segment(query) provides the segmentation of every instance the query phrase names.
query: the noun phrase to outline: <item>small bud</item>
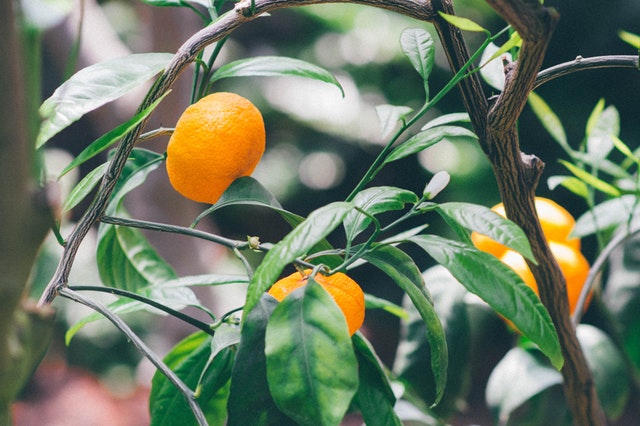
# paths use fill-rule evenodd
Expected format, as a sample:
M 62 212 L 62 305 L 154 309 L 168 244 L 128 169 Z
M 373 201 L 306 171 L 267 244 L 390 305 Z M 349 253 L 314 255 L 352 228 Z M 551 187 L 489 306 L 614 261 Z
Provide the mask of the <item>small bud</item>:
M 259 237 L 255 236 L 248 236 L 247 239 L 248 243 L 250 248 L 254 250 L 259 250 L 260 242 L 260 241 Z
M 448 184 L 450 180 L 450 175 L 445 171 L 439 171 L 434 175 L 426 186 L 423 192 L 424 197 L 428 200 L 435 198 Z

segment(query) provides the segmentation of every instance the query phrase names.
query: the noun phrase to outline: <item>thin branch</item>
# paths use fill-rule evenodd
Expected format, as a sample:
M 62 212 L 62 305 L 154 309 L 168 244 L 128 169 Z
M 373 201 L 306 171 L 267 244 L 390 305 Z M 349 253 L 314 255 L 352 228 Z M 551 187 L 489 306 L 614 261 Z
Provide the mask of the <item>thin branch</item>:
M 234 240 L 191 228 L 174 225 L 141 220 L 109 216 L 105 215 L 100 218 L 101 222 L 109 224 L 156 231 L 174 233 L 194 237 L 216 243 L 232 249 L 237 249 L 242 250 L 249 247 L 248 241 Z
M 102 292 L 124 297 L 135 300 L 160 310 L 195 327 L 208 334 L 213 336 L 214 332 L 209 324 L 198 320 L 160 303 L 136 293 L 111 287 L 89 286 L 69 286 L 68 288 L 73 291 L 91 291 Z
M 585 58 L 578 56 L 575 60 L 559 64 L 539 72 L 534 84 L 534 89 L 543 85 L 554 79 L 570 74 L 581 71 L 606 68 L 630 68 L 640 70 L 639 59 L 637 55 L 608 55 Z
M 193 412 L 199 425 L 206 426 L 207 422 L 205 417 L 195 398 L 193 391 L 169 368 L 156 355 L 131 329 L 124 321 L 110 311 L 103 305 L 90 299 L 86 298 L 77 292 L 66 287 L 59 289 L 59 294 L 64 297 L 84 305 L 103 315 L 107 319 L 126 336 L 138 350 L 164 374 L 170 382 L 176 386 L 186 399 L 188 404 Z

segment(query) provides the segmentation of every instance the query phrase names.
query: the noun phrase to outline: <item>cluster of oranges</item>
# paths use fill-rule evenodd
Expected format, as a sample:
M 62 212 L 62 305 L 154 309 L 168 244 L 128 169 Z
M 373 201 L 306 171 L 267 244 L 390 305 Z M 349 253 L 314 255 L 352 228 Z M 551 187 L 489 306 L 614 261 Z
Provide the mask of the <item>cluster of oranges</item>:
M 576 221 L 564 208 L 553 201 L 542 197 L 536 197 L 535 202 L 536 209 L 544 235 L 548 242 L 552 253 L 560 268 L 566 280 L 568 299 L 571 314 L 573 315 L 581 292 L 589 272 L 590 267 L 588 262 L 580 251 L 580 240 L 576 238 L 569 238 Z M 538 294 L 538 289 L 535 279 L 524 258 L 518 253 L 512 250 L 482 234 L 472 233 L 472 241 L 478 249 L 492 254 L 514 270 L 523 280 L 529 286 Z M 491 209 L 495 212 L 506 218 L 504 206 L 502 202 Z

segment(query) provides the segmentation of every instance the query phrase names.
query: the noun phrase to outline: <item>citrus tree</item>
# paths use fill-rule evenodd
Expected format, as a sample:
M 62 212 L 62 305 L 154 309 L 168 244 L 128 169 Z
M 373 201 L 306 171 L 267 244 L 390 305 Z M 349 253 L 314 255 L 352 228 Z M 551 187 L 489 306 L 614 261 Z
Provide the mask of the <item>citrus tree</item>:
M 377 112 L 386 143 L 350 193 L 305 215 L 283 208 L 274 195 L 251 175 L 265 149 L 265 123 L 254 103 L 238 95 L 212 90 L 213 83 L 226 78 L 284 76 L 320 80 L 332 91 L 343 87 L 329 71 L 298 59 L 272 56 L 252 57 L 220 65 L 219 56 L 235 30 L 274 10 L 330 2 L 321 0 L 180 2 L 147 0 L 151 6 L 191 7 L 204 21 L 203 28 L 186 41 L 176 54 L 143 53 L 89 66 L 70 77 L 38 109 L 43 121 L 33 138 L 36 149 L 90 111 L 125 94 L 152 78 L 154 83 L 133 117 L 87 145 L 61 173 L 65 174 L 112 147 L 109 158 L 80 181 L 60 208 L 69 212 L 95 191 L 93 199 L 69 234 L 64 236 L 59 218 L 51 228 L 65 250 L 36 308 L 18 308 L 19 292 L 14 293 L 2 338 L 9 342 L 25 322 L 40 331 L 48 329 L 36 322 L 60 296 L 95 310 L 68 330 L 67 341 L 87 323 L 106 317 L 157 367 L 149 400 L 152 424 L 339 424 L 348 412 L 358 413 L 367 424 L 400 424 L 404 420 L 436 425 L 447 420 L 464 394 L 469 354 L 470 293 L 499 315 L 520 339 L 492 372 L 486 398 L 501 422 L 523 416 L 532 422 L 573 420 L 576 424 L 600 424 L 621 414 L 634 384 L 638 362 L 629 351 L 634 345 L 632 329 L 613 336 L 591 326 L 578 325 L 586 305 L 600 294 L 593 292 L 600 271 L 612 249 L 635 232 L 638 154 L 618 138 L 611 111 L 599 103 L 590 117 L 584 144 L 572 149 L 550 107 L 532 91 L 550 80 L 593 67 L 638 68 L 638 56 L 582 58 L 541 71 L 545 51 L 560 15 L 536 0 L 487 0 L 504 20 L 504 29 L 493 33 L 471 20 L 455 15 L 451 1 L 364 0 L 353 3 L 382 8 L 413 18 L 417 26 L 403 31 L 399 45 L 423 88 L 423 103 L 417 110 L 401 105 L 379 105 Z M 438 195 L 447 190 L 449 174 L 437 172 L 419 193 L 380 182 L 379 173 L 391 163 L 410 157 L 443 141 L 478 143 L 491 163 L 503 202 L 494 208 L 463 202 L 438 202 Z M 570 214 L 554 202 L 535 196 L 545 163 L 540 158 L 520 152 L 517 122 L 528 101 L 566 153 L 569 175 L 552 179 L 585 199 L 591 208 L 576 224 Z M 157 253 L 141 229 L 197 238 L 225 247 L 241 261 L 245 273 L 180 276 Z M 176 192 L 206 205 L 189 227 L 138 220 L 128 213 L 124 200 L 154 172 L 165 169 Z M 278 241 L 263 241 L 258 234 L 241 241 L 197 229 L 200 220 L 223 209 L 250 205 L 273 211 L 292 229 Z M 144 310 L 171 315 L 197 328 L 161 360 L 119 315 Z M 390 311 L 403 319 L 403 333 L 393 371 L 387 370 L 360 328 L 366 308 Z M 193 71 L 192 102 L 172 129 L 146 129 L 148 119 L 190 65 Z M 18 339 L 21 352 L 1 353 L 2 375 L 17 384 L 3 393 L 3 401 L 11 401 L 40 354 L 43 336 Z M 242 307 L 218 316 L 196 298 L 191 286 L 246 285 L 246 298 Z M 98 226 L 97 261 L 102 286 L 68 282 L 78 249 L 92 227 Z M 365 294 L 349 273 L 368 264 L 406 293 L 403 307 Z M 454 74 L 447 85 L 436 91 L 429 84 L 437 46 L 425 25 L 433 25 Z M 425 116 L 454 88 L 462 95 L 464 111 L 426 120 Z M 562 385 L 564 410 L 551 420 L 526 409 L 549 400 Z M 598 234 L 603 250 L 591 268 L 581 252 L 578 237 Z M 172 135 L 164 155 L 145 149 L 144 142 L 166 132 Z M 422 272 L 406 247 L 416 247 L 439 265 Z M 456 239 L 429 232 L 428 223 L 439 218 L 449 226 Z M 119 299 L 107 306 L 86 295 L 106 291 Z M 483 42 L 470 53 L 463 35 L 481 34 Z M 186 306 L 196 307 L 209 318 L 205 322 L 183 312 Z M 612 153 L 623 153 L 625 162 L 619 166 L 606 158 Z M 493 61 L 504 62 L 496 74 L 482 69 Z M 482 77 L 494 85 L 497 96 L 488 96 Z M 20 375 L 8 367 L 20 358 Z M 637 38 L 625 32 L 625 39 L 638 46 Z M 620 378 L 620 371 L 629 371 L 630 380 Z M 603 359 L 615 360 L 600 370 Z

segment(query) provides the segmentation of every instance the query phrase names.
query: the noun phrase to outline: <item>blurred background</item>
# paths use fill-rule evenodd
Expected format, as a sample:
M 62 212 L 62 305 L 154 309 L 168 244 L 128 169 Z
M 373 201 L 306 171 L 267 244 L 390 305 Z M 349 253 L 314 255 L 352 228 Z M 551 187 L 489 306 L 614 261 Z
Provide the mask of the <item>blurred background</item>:
M 232 91 L 247 97 L 261 109 L 267 126 L 267 152 L 253 176 L 274 193 L 285 209 L 304 215 L 329 202 L 346 198 L 386 141 L 381 139 L 375 107 L 381 104 L 404 105 L 419 109 L 422 101 L 422 82 L 400 50 L 399 37 L 404 28 L 422 27 L 436 35 L 431 26 L 386 11 L 361 6 L 336 4 L 281 10 L 245 25 L 233 33 L 223 50 L 217 65 L 238 59 L 262 55 L 282 55 L 306 60 L 332 71 L 346 90 L 343 98 L 337 88 L 318 82 L 293 78 L 240 78 L 223 80 L 214 84 L 215 91 Z M 155 7 L 136 0 L 86 0 L 82 2 L 58 2 L 59 18 L 43 9 L 30 11 L 48 27 L 42 37 L 43 101 L 70 75 L 69 63 L 75 69 L 133 52 L 175 52 L 203 23 L 189 8 Z M 103 424 L 144 424 L 145 408 L 144 392 L 154 371 L 122 336 L 105 323 L 89 325 L 65 348 L 62 337 L 68 325 L 87 312 L 58 300 L 60 326 L 42 370 L 25 392 L 22 424 L 29 424 L 29 404 L 44 403 L 47 397 L 45 374 L 59 385 L 74 375 L 84 378 L 88 370 L 118 403 L 138 401 L 140 416 Z M 621 125 L 620 138 L 635 149 L 640 141 L 640 81 L 635 70 L 610 70 L 585 71 L 551 82 L 537 90 L 563 122 L 570 144 L 576 148 L 582 141 L 588 115 L 601 97 L 619 110 Z M 640 34 L 640 4 L 637 0 L 587 1 L 546 1 L 560 11 L 561 18 L 545 59 L 545 68 L 581 56 L 636 53 L 616 35 L 620 29 Z M 432 175 L 441 169 L 451 173 L 452 181 L 437 201 L 463 201 L 491 206 L 500 201 L 489 164 L 477 145 L 442 143 L 419 154 L 388 165 L 373 183 L 402 187 L 420 193 Z M 47 163 L 52 175 L 96 138 L 131 117 L 144 95 L 143 90 L 94 111 L 55 137 L 48 145 Z M 188 226 L 204 208 L 180 197 L 170 186 L 162 166 L 144 186 L 130 195 L 127 206 L 133 217 Z M 242 267 L 223 249 L 199 241 L 151 232 L 148 239 L 181 275 L 209 272 L 240 272 Z M 578 217 L 587 206 L 564 189 L 548 190 L 546 178 L 566 172 L 555 160 L 565 155 L 528 108 L 519 123 L 522 151 L 539 156 L 547 164 L 537 195 L 551 197 Z M 263 242 L 279 240 L 290 228 L 274 213 L 260 208 L 232 207 L 218 211 L 200 227 L 240 241 L 248 235 L 258 235 Z M 486 337 L 496 343 L 474 358 L 474 376 L 465 412 L 450 421 L 454 424 L 488 424 L 492 421 L 482 399 L 488 371 L 513 343 L 500 321 L 487 320 Z M 381 311 L 370 311 L 363 329 L 388 367 L 393 364 L 399 329 L 398 319 Z M 129 320 L 161 355 L 192 330 L 174 321 L 140 315 Z M 152 117 L 147 129 L 172 126 L 189 102 L 191 75 L 186 71 Z M 497 32 L 505 23 L 481 0 L 456 0 L 457 13 Z M 353 276 L 368 292 L 400 304 L 402 295 L 399 289 L 365 267 L 354 271 Z M 218 315 L 242 305 L 242 289 L 222 288 L 198 293 Z M 100 281 L 92 263 L 90 239 L 71 279 L 77 283 L 94 283 Z M 443 87 L 452 76 L 438 41 L 436 63 L 430 82 L 431 94 Z M 441 114 L 464 111 L 457 92 L 452 90 L 419 125 Z M 43 286 L 51 275 L 58 251 L 53 243 L 44 250 L 43 263 L 34 281 Z M 432 233 L 449 235 L 450 231 L 436 216 L 427 217 Z M 76 180 L 104 161 L 104 157 L 86 163 L 71 180 Z M 158 138 L 144 147 L 164 152 L 168 138 Z M 431 267 L 431 259 L 417 251 L 414 257 L 421 268 Z M 584 240 L 586 257 L 593 259 L 595 244 Z M 85 203 L 74 210 L 68 220 L 70 224 L 87 208 Z M 468 34 L 470 50 L 481 44 L 477 35 Z M 46 413 L 54 419 L 56 404 L 49 404 Z M 39 8 L 37 0 L 25 0 L 34 9 Z M 76 62 L 73 46 L 80 36 Z

